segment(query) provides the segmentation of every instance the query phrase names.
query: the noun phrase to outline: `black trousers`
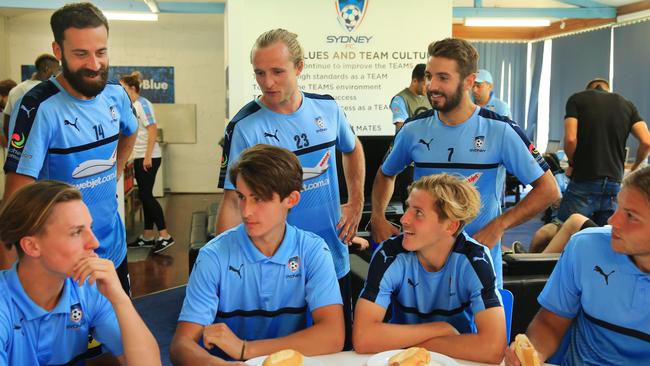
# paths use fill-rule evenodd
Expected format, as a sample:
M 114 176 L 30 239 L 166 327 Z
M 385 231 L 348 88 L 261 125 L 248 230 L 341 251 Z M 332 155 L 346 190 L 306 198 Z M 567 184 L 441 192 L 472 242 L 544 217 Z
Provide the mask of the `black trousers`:
M 138 194 L 143 206 L 144 220 L 144 230 L 153 230 L 154 223 L 159 231 L 166 229 L 164 214 L 162 208 L 153 195 L 153 188 L 155 181 L 156 175 L 161 163 L 161 158 L 152 158 L 152 167 L 146 171 L 143 169 L 143 158 L 134 159 L 134 168 L 135 176 L 138 186 Z

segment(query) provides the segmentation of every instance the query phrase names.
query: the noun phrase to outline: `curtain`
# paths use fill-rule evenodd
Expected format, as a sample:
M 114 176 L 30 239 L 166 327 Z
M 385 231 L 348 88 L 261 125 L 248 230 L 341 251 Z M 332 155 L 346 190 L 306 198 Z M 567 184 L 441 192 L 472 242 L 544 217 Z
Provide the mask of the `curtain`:
M 479 68 L 488 70 L 492 74 L 494 82 L 493 91 L 496 97 L 509 104 L 512 114 L 512 119 L 523 126 L 525 119 L 525 115 L 527 48 L 527 43 L 502 43 L 474 42 L 473 44 L 479 52 Z
M 550 113 L 549 140 L 563 140 L 565 108 L 567 99 L 573 94 L 584 89 L 588 81 L 597 77 L 609 79 L 611 28 L 597 30 L 553 39 L 552 49 L 550 91 Z

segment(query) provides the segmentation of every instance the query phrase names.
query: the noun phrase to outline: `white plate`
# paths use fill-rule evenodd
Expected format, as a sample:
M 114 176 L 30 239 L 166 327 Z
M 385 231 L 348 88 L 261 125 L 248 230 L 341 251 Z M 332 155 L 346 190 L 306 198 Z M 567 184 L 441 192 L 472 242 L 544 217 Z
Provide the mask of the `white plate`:
M 392 350 L 386 351 L 376 354 L 368 359 L 367 366 L 387 366 L 389 358 L 404 350 Z M 431 361 L 428 366 L 458 366 L 458 363 L 450 357 L 437 353 L 430 351 Z
M 263 356 L 259 356 L 252 359 L 247 360 L 246 363 L 247 365 L 256 366 L 262 366 L 262 365 L 264 361 L 268 356 L 269 355 L 265 355 Z M 320 362 L 312 358 L 305 356 L 304 357 L 304 366 L 322 366 L 324 365 Z

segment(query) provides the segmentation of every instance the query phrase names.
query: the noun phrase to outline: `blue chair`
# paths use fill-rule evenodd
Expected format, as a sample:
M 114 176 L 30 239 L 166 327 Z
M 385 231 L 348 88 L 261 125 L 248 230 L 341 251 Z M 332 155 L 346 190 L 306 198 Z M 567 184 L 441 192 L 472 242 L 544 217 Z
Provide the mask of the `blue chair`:
M 510 344 L 510 334 L 511 330 L 512 316 L 514 301 L 514 297 L 512 293 L 508 290 L 504 289 L 499 289 L 500 294 L 502 299 L 506 321 L 506 338 L 507 344 Z

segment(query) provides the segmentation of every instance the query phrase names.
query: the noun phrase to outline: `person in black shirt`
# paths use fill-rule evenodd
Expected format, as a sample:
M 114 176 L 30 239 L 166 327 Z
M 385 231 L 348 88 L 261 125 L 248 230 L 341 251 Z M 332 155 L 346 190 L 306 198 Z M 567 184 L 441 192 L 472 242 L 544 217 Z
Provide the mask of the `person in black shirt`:
M 568 100 L 566 106 L 564 148 L 568 158 L 570 167 L 566 174 L 572 178 L 560 204 L 558 218 L 564 222 L 572 213 L 579 213 L 590 218 L 600 226 L 605 225 L 608 217 L 612 215 L 616 208 L 616 199 L 624 171 L 626 140 L 631 132 L 639 141 L 636 159 L 630 170 L 635 170 L 647 159 L 650 152 L 650 133 L 646 124 L 642 119 L 633 103 L 618 94 L 609 91 L 609 83 L 603 79 L 593 79 L 587 85 L 586 90 L 573 94 Z

